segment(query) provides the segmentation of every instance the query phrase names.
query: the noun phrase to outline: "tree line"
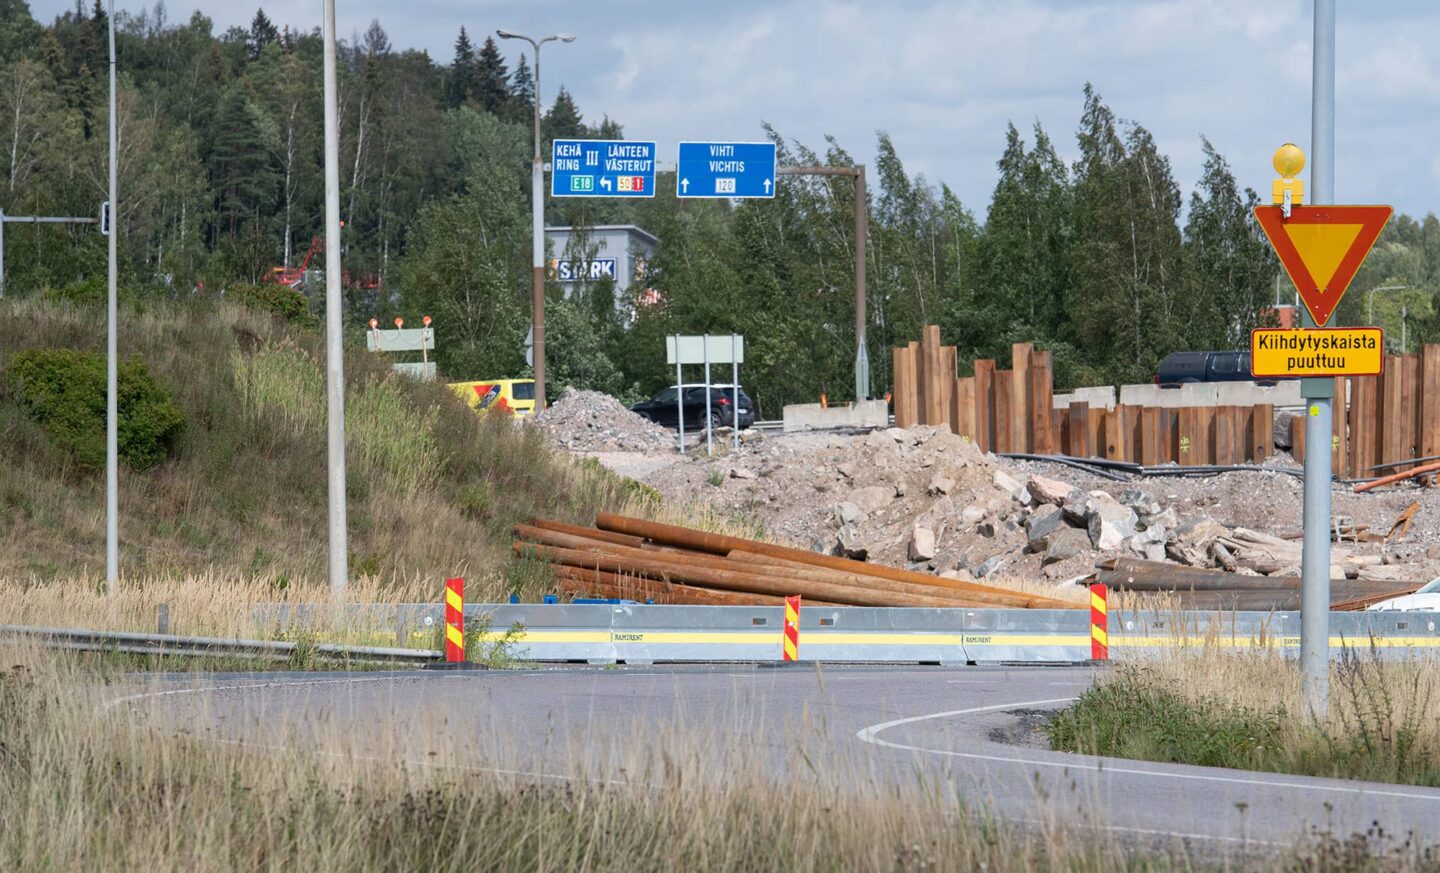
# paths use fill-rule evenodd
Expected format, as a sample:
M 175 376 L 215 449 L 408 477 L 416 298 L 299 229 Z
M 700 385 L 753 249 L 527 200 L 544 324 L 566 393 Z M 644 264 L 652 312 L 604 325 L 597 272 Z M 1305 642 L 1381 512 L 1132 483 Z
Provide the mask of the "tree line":
M 1238 185 L 1226 159 L 1202 136 L 1203 173 L 1186 203 L 1167 159 L 1143 124 L 1121 120 L 1093 87 L 1084 86 L 1072 163 L 1038 123 L 997 135 L 997 182 L 989 204 L 965 205 L 948 187 L 909 173 L 888 134 L 879 133 L 871 167 L 867 262 L 873 391 L 890 385 L 890 347 L 918 338 L 921 325 L 937 322 L 963 359 L 1008 356 L 1009 343 L 1028 340 L 1053 351 L 1061 385 L 1148 380 L 1158 360 L 1173 349 L 1241 348 L 1268 304 L 1293 297 L 1250 213 L 1258 195 Z M 340 46 L 341 201 L 348 323 L 357 333 L 369 316 L 435 317 L 441 369 L 456 380 L 522 375 L 529 316 L 529 176 L 536 83 L 523 53 L 510 66 L 491 37 L 478 44 L 460 27 L 448 64 L 394 45 L 378 22 Z M 117 14 L 121 203 L 117 216 L 124 288 L 131 296 L 179 296 L 260 282 L 275 265 L 297 266 L 323 226 L 322 41 L 318 30 L 291 31 L 258 10 L 250 26 L 218 32 L 203 14 L 172 23 L 159 2 L 150 10 Z M 662 338 L 673 333 L 743 333 L 748 346 L 743 379 L 768 416 L 787 403 L 853 392 L 853 188 L 849 178 L 785 177 L 772 200 L 731 202 L 677 200 L 672 180 L 660 179 L 650 200 L 550 200 L 547 224 L 635 224 L 660 238 L 643 285 L 621 294 L 607 280 L 551 289 L 547 330 L 552 391 L 569 383 L 634 399 L 669 383 Z M 23 0 L 0 0 L 0 207 L 10 214 L 93 215 L 106 194 L 107 22 L 100 0 L 41 25 Z M 1440 286 L 1440 222 L 1429 214 L 1421 221 L 1397 215 L 1344 303 L 1338 323 L 1363 323 L 1369 306 L 1397 338 L 1403 305 L 1411 346 L 1440 335 L 1433 299 Z M 6 229 L 6 293 L 87 297 L 103 287 L 105 243 L 92 229 L 11 225 Z M 542 83 L 552 97 L 543 108 L 542 138 L 624 136 L 622 125 L 604 114 L 588 122 L 564 86 Z M 834 138 L 813 149 L 766 125 L 783 164 L 852 165 L 855 158 Z M 1368 288 L 1404 286 L 1369 298 Z

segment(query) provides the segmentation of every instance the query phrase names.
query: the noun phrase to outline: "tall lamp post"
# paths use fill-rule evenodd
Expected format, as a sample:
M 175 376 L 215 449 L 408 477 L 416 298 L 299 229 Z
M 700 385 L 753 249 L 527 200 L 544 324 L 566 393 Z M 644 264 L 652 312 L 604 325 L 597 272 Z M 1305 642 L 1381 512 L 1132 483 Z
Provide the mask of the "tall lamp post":
M 107 284 L 107 345 L 106 476 L 106 578 L 108 595 L 115 595 L 118 588 L 119 556 L 118 511 L 118 386 L 117 363 L 117 240 L 118 236 L 117 135 L 116 56 L 113 0 L 109 0 L 107 12 L 108 27 L 109 79 L 108 153 L 109 163 L 108 189 Z
M 541 130 L 540 51 L 542 45 L 550 41 L 573 42 L 576 36 L 566 33 L 557 34 L 538 39 L 501 29 L 495 32 L 501 39 L 520 39 L 530 43 L 534 49 L 534 151 L 532 165 L 532 209 L 533 231 L 532 256 L 533 363 L 535 383 L 535 412 L 541 412 L 546 408 L 545 369 L 544 308 L 544 186 L 543 158 L 541 147 Z

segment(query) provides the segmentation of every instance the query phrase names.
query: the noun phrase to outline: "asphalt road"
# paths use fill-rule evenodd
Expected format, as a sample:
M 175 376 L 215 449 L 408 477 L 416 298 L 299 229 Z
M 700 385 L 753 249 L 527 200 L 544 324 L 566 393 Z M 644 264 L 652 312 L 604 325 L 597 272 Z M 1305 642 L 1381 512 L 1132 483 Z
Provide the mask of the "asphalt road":
M 1412 833 L 1424 843 L 1440 843 L 1440 790 L 1088 757 L 1050 752 L 1039 729 L 1046 712 L 1062 707 L 1091 683 L 1091 668 L 721 667 L 585 668 L 457 673 L 170 675 L 116 693 L 101 708 L 227 743 L 306 745 L 359 759 L 395 759 L 532 776 L 633 780 L 649 757 L 687 755 L 720 773 L 758 761 L 781 778 L 800 761 L 833 775 L 837 784 L 927 779 L 953 788 L 970 806 L 1016 822 L 1064 822 L 1107 829 L 1136 838 L 1177 839 L 1215 845 L 1289 845 L 1319 829 L 1342 836 L 1366 831 L 1376 821 L 1392 834 Z

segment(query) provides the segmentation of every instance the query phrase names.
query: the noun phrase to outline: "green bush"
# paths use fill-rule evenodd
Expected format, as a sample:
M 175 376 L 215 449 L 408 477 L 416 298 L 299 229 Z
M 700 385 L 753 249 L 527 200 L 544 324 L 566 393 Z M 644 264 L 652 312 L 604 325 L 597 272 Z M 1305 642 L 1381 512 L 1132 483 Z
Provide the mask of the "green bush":
M 100 354 L 67 349 L 37 348 L 16 353 L 5 375 L 5 385 L 26 413 L 37 422 L 55 443 L 74 454 L 81 463 L 100 470 L 105 466 L 106 360 Z M 185 426 L 185 418 L 167 389 L 153 378 L 144 362 L 137 357 L 121 362 L 118 368 L 118 449 L 120 457 L 136 471 L 154 468 L 170 454 Z
M 271 313 L 292 323 L 312 325 L 316 322 L 309 310 L 308 301 L 302 293 L 285 285 L 277 284 L 254 285 L 238 284 L 229 286 L 225 292 L 226 298 L 253 308 Z

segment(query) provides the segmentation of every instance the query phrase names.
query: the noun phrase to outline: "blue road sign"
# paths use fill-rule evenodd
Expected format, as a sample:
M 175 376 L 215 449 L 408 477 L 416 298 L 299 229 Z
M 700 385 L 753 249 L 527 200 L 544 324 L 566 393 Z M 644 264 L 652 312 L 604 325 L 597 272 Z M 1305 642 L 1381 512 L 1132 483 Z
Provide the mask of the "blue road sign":
M 776 145 L 769 143 L 680 142 L 677 166 L 677 195 L 683 198 L 769 198 L 774 196 L 776 173 Z
M 595 140 L 554 140 L 552 151 L 551 197 L 654 197 L 656 147 L 654 142 Z

